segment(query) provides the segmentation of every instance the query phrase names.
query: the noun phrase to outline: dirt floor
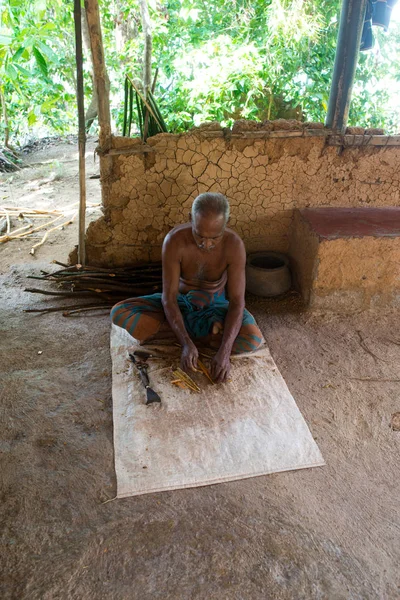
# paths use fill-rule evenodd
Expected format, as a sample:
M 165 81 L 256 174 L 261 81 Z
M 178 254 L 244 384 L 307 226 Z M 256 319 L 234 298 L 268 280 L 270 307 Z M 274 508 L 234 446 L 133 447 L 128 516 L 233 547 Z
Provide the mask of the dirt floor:
M 0 207 L 9 206 L 51 210 L 64 208 L 79 202 L 78 163 L 77 140 L 62 141 L 50 139 L 41 143 L 38 149 L 22 155 L 24 168 L 14 173 L 0 173 Z M 39 242 L 43 231 L 38 232 L 31 237 L 0 244 L 0 272 L 13 265 L 56 260 L 66 260 L 69 252 L 78 242 L 78 222 L 77 217 L 72 224 L 50 234 L 47 242 L 35 251 L 34 256 L 30 255 L 32 244 Z M 89 137 L 86 150 L 86 191 L 88 207 L 86 216 L 87 224 L 101 216 L 101 196 L 99 179 L 93 179 L 89 177 L 99 174 L 99 160 L 95 158 L 96 138 Z M 21 227 L 27 222 L 14 219 L 13 228 Z M 42 224 L 44 220 L 36 220 L 35 225 Z
M 257 318 L 276 362 L 326 459 L 326 467 L 277 474 L 213 486 L 104 502 L 116 495 L 112 437 L 111 364 L 109 352 L 109 321 L 107 315 L 63 317 L 59 314 L 37 315 L 22 310 L 51 302 L 23 292 L 27 275 L 48 267 L 51 259 L 65 260 L 76 241 L 76 224 L 58 234 L 34 256 L 29 255 L 30 242 L 10 242 L 0 247 L 1 433 L 1 599 L 93 599 L 132 600 L 174 599 L 262 600 L 266 599 L 393 600 L 400 597 L 400 469 L 399 465 L 400 433 L 391 428 L 392 415 L 400 410 L 400 320 L 396 312 L 366 312 L 350 316 L 302 312 L 297 304 L 252 300 L 247 304 Z M 53 182 L 52 206 L 77 199 L 76 148 L 63 143 L 30 156 L 37 161 L 56 158 L 64 165 L 62 155 L 75 161 L 61 167 L 61 177 Z M 28 182 L 16 177 L 2 187 L 18 205 Z M 88 181 L 93 201 L 99 200 L 99 181 Z

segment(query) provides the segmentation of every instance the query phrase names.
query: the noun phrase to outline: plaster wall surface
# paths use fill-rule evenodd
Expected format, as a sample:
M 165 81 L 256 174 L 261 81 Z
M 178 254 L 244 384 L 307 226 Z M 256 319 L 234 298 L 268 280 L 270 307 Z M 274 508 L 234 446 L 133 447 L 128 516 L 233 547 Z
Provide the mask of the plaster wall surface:
M 392 207 L 384 208 L 341 208 L 305 209 L 295 211 L 290 249 L 298 286 L 306 303 L 313 307 L 351 312 L 371 307 L 400 306 L 400 209 Z
M 321 242 L 318 247 L 317 268 L 316 278 L 312 284 L 311 297 L 311 306 L 319 308 L 357 310 L 373 307 L 393 306 L 400 307 L 400 238 L 367 238 L 340 239 Z
M 160 258 L 163 238 L 173 226 L 186 221 L 193 199 L 201 192 L 214 191 L 226 194 L 231 204 L 231 226 L 243 239 L 248 251 L 265 249 L 287 252 L 293 215 L 296 208 L 327 206 L 333 207 L 400 206 L 400 148 L 395 146 L 381 147 L 349 147 L 339 153 L 337 147 L 326 145 L 326 138 L 321 136 L 295 137 L 237 137 L 198 130 L 179 135 L 161 134 L 148 139 L 146 146 L 138 139 L 113 137 L 113 154 L 101 157 L 101 169 L 104 216 L 90 225 L 87 234 L 87 259 L 90 264 L 120 266 L 144 260 L 156 260 Z

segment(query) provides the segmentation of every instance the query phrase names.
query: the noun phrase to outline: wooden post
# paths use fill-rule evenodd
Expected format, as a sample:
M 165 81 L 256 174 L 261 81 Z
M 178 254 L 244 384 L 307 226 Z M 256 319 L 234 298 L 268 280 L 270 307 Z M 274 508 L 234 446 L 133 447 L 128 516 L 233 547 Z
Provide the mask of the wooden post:
M 140 0 L 141 13 L 144 38 L 145 45 L 144 56 L 143 82 L 144 92 L 144 97 L 147 101 L 149 92 L 151 88 L 151 69 L 152 47 L 152 39 L 150 15 L 149 14 L 147 0 Z M 148 135 L 149 115 L 148 109 L 146 108 L 143 132 L 143 141 L 146 141 Z
M 81 11 L 80 0 L 74 0 L 75 41 L 76 47 L 77 88 L 78 121 L 79 125 L 78 146 L 79 144 L 79 176 L 80 192 L 79 217 L 78 262 L 84 266 L 86 261 L 85 246 L 85 214 L 86 210 L 85 151 L 86 141 L 85 124 L 84 101 L 83 66 L 82 40 L 81 17 Z
M 343 0 L 342 6 L 333 74 L 326 121 L 326 127 L 340 133 L 345 133 L 351 100 L 351 96 L 354 79 L 359 53 L 360 43 L 365 16 L 367 0 Z
M 109 90 L 107 84 L 107 77 L 102 38 L 98 0 L 84 0 L 89 32 L 95 82 L 97 92 L 98 102 L 98 114 L 100 130 L 99 137 L 100 152 L 105 152 L 111 148 L 111 125 L 109 99 Z

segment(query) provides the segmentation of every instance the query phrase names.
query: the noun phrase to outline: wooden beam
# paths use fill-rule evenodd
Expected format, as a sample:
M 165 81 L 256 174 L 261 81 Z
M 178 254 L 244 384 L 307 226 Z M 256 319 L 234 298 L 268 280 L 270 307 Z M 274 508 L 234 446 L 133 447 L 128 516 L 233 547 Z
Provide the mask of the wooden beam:
M 361 37 L 366 10 L 367 0 L 343 0 L 341 13 L 334 67 L 327 114 L 326 123 L 326 127 L 338 132 L 344 134 L 346 128 L 351 99 L 352 90 L 359 52 Z
M 78 139 L 79 155 L 79 181 L 80 191 L 79 216 L 78 262 L 84 266 L 86 261 L 85 242 L 85 228 L 86 196 L 86 180 L 85 157 L 86 138 L 85 125 L 84 96 L 83 67 L 82 37 L 81 18 L 81 7 L 80 0 L 74 0 L 75 43 L 76 47 L 77 92 L 78 117 L 79 129 Z
M 110 116 L 109 93 L 107 82 L 107 77 L 101 28 L 98 0 L 84 0 L 89 32 L 95 82 L 98 99 L 98 114 L 100 130 L 99 139 L 100 150 L 104 152 L 108 150 L 111 146 L 111 121 Z
M 400 146 L 400 135 L 386 136 L 388 135 L 351 135 L 331 135 L 326 143 L 331 146 L 355 147 L 378 146 L 382 147 L 393 146 Z

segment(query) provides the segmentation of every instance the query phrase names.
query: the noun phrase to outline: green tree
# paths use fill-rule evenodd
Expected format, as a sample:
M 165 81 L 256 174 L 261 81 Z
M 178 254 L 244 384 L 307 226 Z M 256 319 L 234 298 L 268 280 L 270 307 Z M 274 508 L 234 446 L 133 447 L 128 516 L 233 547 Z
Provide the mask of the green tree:
M 217 120 L 227 125 L 240 118 L 265 120 L 280 117 L 297 117 L 303 120 L 324 121 L 328 102 L 335 52 L 340 6 L 340 0 L 233 0 L 228 3 L 224 0 L 148 0 L 152 25 L 153 49 L 152 70 L 160 69 L 155 94 L 170 131 L 181 131 L 207 120 Z M 64 0 L 3 0 L 0 12 L 0 97 L 4 114 L 2 123 L 3 139 L 8 124 L 15 137 L 42 124 L 60 132 L 76 131 L 75 63 L 72 3 Z M 392 22 L 388 33 L 376 32 L 377 43 L 373 50 L 361 55 L 357 70 L 349 123 L 384 127 L 392 133 L 400 129 L 399 103 L 392 92 L 400 89 L 400 24 Z M 136 80 L 143 77 L 144 40 L 139 0 L 100 0 L 104 44 L 111 89 L 111 109 L 115 127 L 122 130 L 124 78 L 127 73 Z M 85 63 L 86 107 L 92 98 L 91 63 L 87 52 Z

